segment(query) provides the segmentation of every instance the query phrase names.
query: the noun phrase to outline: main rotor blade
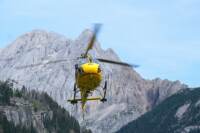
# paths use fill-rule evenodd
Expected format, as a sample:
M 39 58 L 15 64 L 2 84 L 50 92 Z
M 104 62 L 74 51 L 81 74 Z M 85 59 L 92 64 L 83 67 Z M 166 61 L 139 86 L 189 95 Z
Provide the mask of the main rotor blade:
M 94 44 L 95 41 L 99 32 L 102 25 L 100 24 L 96 24 L 95 23 L 94 28 L 93 34 L 88 44 L 86 51 L 84 55 L 84 57 L 87 57 L 88 51 L 93 48 Z
M 103 62 L 113 64 L 125 66 L 132 67 L 136 68 L 140 66 L 138 65 L 132 64 L 124 63 L 126 62 L 121 62 L 110 60 L 99 58 L 96 59 L 99 60 L 101 62 Z
M 59 60 L 49 61 L 45 63 L 41 62 L 41 63 L 32 64 L 21 66 L 14 67 L 17 69 L 22 69 L 32 67 L 40 66 L 41 65 L 45 65 L 57 63 L 71 61 L 68 59 L 61 59 Z M 71 59 L 74 60 L 76 59 Z

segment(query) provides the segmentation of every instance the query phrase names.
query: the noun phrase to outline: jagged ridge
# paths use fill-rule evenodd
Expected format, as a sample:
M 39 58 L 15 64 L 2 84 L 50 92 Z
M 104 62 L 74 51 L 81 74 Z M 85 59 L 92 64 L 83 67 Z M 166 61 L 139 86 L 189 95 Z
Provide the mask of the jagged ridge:
M 67 58 L 68 59 L 73 59 L 80 55 L 83 52 L 92 33 L 88 30 L 84 31 L 76 40 L 70 40 L 56 33 L 37 30 L 23 35 L 17 39 L 7 47 L 1 51 L 0 56 L 2 59 L 0 63 L 0 79 L 5 80 L 9 78 L 14 79 L 28 88 L 46 92 L 62 106 L 69 110 L 75 117 L 79 119 L 82 124 L 92 128 L 94 132 L 112 132 L 116 131 L 122 126 L 135 119 L 169 96 L 181 89 L 186 88 L 186 86 L 177 81 L 173 82 L 166 80 L 157 79 L 153 80 L 145 80 L 133 69 L 107 64 L 101 64 L 103 68 L 105 76 L 108 81 L 108 93 L 107 97 L 108 101 L 104 104 L 97 102 L 93 102 L 87 103 L 87 109 L 86 120 L 82 122 L 81 110 L 75 108 L 65 101 L 72 96 L 72 93 L 74 81 L 74 59 L 65 63 L 55 64 L 51 64 L 32 68 L 22 69 L 16 69 L 17 66 L 32 64 L 32 63 L 45 62 L 52 60 Z M 116 61 L 120 61 L 119 57 L 114 52 L 112 49 L 102 50 L 99 43 L 97 41 L 94 48 L 91 52 L 92 56 L 116 60 Z

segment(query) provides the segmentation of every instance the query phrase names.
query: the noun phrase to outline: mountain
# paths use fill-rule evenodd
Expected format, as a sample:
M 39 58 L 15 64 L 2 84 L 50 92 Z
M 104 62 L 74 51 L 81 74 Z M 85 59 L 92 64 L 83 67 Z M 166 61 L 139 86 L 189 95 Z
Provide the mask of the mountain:
M 197 89 L 186 89 L 181 91 L 176 94 L 173 95 L 165 100 L 149 112 L 148 112 L 140 117 L 136 120 L 132 122 L 131 122 L 119 130 L 117 133 L 148 133 L 146 132 L 153 133 L 199 133 L 200 131 L 200 88 L 195 88 Z
M 90 30 L 84 30 L 76 40 L 72 40 L 53 32 L 49 32 L 41 30 L 35 30 L 21 36 L 5 48 L 0 53 L 0 80 L 12 79 L 18 82 L 19 84 L 24 85 L 28 88 L 46 92 L 60 105 L 65 108 L 74 116 L 79 120 L 82 126 L 90 128 L 96 133 L 108 132 L 108 133 L 116 131 L 129 122 L 137 118 L 171 95 L 178 91 L 187 87 L 186 85 L 182 84 L 178 81 L 160 80 L 162 79 L 157 78 L 153 80 L 147 80 L 141 77 L 134 69 L 110 64 L 101 63 L 105 79 L 108 80 L 107 102 L 103 104 L 99 102 L 87 102 L 86 109 L 85 120 L 82 119 L 82 113 L 80 107 L 73 106 L 67 102 L 67 99 L 71 98 L 73 94 L 74 74 L 74 66 L 76 62 L 74 59 L 83 53 L 92 34 Z M 95 57 L 110 59 L 120 61 L 119 57 L 115 53 L 112 49 L 103 50 L 98 42 L 95 42 L 94 49 L 89 52 Z M 59 59 L 68 59 L 68 61 L 66 62 L 44 65 L 22 69 L 18 69 L 19 66 L 24 66 L 32 64 L 43 63 L 54 60 L 58 60 Z M 99 95 L 99 92 L 94 92 L 93 95 Z
M 3 133 L 67 133 L 65 132 L 72 133 L 80 133 L 80 128 L 79 124 L 77 120 L 71 116 L 69 114 L 64 108 L 62 108 L 55 102 L 45 93 L 39 93 L 34 90 L 27 90 L 24 86 L 21 90 L 15 89 L 13 89 L 12 85 L 13 84 L 7 81 L 8 82 L 0 82 L 0 132 Z

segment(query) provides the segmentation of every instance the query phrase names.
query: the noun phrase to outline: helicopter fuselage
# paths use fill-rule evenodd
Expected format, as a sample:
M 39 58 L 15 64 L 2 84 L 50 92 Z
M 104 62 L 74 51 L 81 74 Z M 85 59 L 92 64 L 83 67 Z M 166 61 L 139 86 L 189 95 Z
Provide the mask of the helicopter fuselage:
M 88 92 L 93 91 L 100 85 L 102 78 L 102 74 L 101 69 L 99 64 L 91 62 L 87 63 L 82 64 L 76 68 L 75 76 L 76 80 L 77 88 L 79 88 L 81 92 Z
M 75 68 L 76 69 L 75 71 L 76 85 L 77 87 L 80 91 L 81 96 L 82 108 L 84 110 L 85 103 L 89 100 L 88 98 L 88 94 L 93 91 L 96 90 L 97 87 L 101 85 L 100 84 L 102 80 L 102 74 L 101 69 L 99 64 L 91 62 L 90 62 L 79 65 L 76 65 Z M 95 98 L 93 99 L 89 99 L 92 100 L 100 100 L 100 98 Z

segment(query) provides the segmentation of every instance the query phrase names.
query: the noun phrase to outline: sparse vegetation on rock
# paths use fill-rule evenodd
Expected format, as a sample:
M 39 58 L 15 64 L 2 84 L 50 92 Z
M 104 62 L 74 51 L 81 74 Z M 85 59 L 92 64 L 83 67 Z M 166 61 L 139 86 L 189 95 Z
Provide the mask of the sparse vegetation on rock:
M 199 133 L 200 131 L 200 88 L 195 88 L 197 89 L 186 89 L 179 92 L 168 98 L 153 109 L 151 110 L 153 111 L 148 112 L 136 120 L 131 122 L 119 130 L 117 133 L 170 133 Z M 178 113 L 182 115 L 177 115 Z M 187 108 L 182 108 L 185 107 Z
M 5 82 L 0 82 L 0 132 L 3 133 L 53 133 L 51 132 L 60 133 L 64 133 L 71 132 L 78 133 L 80 132 L 80 128 L 79 124 L 77 120 L 71 116 L 69 114 L 64 108 L 62 108 L 45 93 L 44 92 L 40 93 L 37 92 L 33 90 L 34 91 L 28 91 L 24 86 L 21 90 L 15 89 L 13 89 L 12 83 L 11 83 L 7 81 Z

